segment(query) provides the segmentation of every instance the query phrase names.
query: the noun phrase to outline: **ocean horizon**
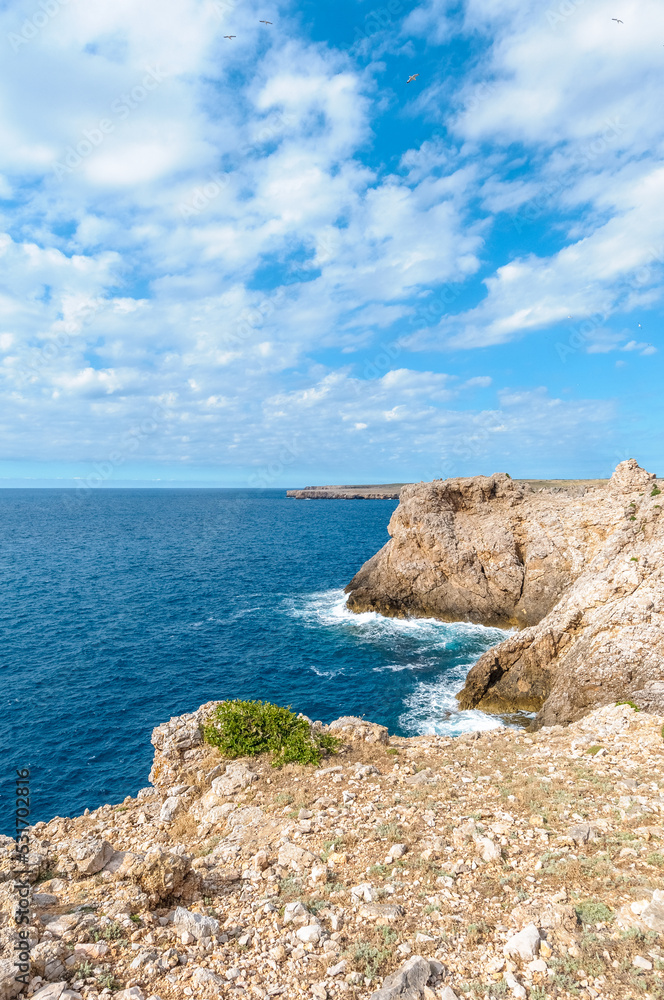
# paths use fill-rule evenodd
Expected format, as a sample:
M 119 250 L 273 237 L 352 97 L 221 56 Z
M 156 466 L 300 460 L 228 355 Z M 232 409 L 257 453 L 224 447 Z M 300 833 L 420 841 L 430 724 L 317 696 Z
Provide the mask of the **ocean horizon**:
M 5 725 L 2 748 L 16 768 L 32 768 L 32 821 L 44 820 L 119 801 L 146 785 L 152 757 L 152 727 L 214 699 L 255 698 L 284 704 L 326 723 L 343 714 L 361 715 L 403 736 L 434 732 L 453 735 L 499 725 L 501 720 L 478 712 L 459 712 L 454 697 L 473 662 L 507 633 L 471 623 L 446 623 L 431 619 L 391 619 L 374 613 L 354 614 L 346 610 L 344 588 L 361 565 L 388 540 L 387 525 L 397 500 L 316 502 L 287 499 L 285 489 L 180 488 L 106 489 L 79 495 L 68 489 L 20 488 L 0 491 L 5 540 L 0 558 L 3 599 L 0 620 Z

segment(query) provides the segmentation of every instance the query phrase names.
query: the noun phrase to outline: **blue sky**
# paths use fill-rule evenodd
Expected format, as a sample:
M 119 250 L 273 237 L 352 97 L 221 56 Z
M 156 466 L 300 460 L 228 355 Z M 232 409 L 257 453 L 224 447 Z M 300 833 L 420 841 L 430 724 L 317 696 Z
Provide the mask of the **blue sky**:
M 332 482 L 388 482 L 508 470 L 514 476 L 606 477 L 627 456 L 662 474 L 661 336 L 664 251 L 664 176 L 661 96 L 664 73 L 664 7 L 655 0 L 555 0 L 468 0 L 295 2 L 264 0 L 152 0 L 92 5 L 81 0 L 27 0 L 3 5 L 0 17 L 0 376 L 3 484 L 122 485 L 131 482 L 273 487 Z

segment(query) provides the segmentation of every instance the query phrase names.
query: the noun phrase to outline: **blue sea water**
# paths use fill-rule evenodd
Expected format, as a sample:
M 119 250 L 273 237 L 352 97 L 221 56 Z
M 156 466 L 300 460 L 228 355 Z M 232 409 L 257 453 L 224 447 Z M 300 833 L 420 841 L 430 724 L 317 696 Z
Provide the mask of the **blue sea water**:
M 81 812 L 107 802 L 117 802 L 146 784 L 152 757 L 150 734 L 154 726 L 214 698 L 261 698 L 288 705 L 326 723 L 342 714 L 364 715 L 405 736 L 427 732 L 451 733 L 494 726 L 496 721 L 477 712 L 458 713 L 454 697 L 471 663 L 506 633 L 471 624 L 383 618 L 373 613 L 354 615 L 346 610 L 343 589 L 362 563 L 388 541 L 387 525 L 397 501 L 299 501 L 286 499 L 284 490 L 99 490 L 80 500 L 69 490 L 0 490 L 1 542 L 0 673 L 4 720 L 0 748 L 7 767 L 4 789 L 10 795 L 14 766 L 32 768 L 32 821 Z

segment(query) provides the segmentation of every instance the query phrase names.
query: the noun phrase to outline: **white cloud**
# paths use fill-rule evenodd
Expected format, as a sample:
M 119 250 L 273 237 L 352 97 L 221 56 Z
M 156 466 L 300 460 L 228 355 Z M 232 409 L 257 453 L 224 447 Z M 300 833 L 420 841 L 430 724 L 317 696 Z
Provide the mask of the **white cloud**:
M 600 405 L 583 410 L 535 395 L 504 399 L 496 416 L 466 411 L 464 393 L 490 387 L 491 377 L 412 371 L 402 331 L 427 314 L 415 346 L 467 347 L 498 344 L 565 319 L 651 306 L 659 300 L 664 182 L 651 95 L 639 105 L 638 80 L 656 64 L 652 55 L 632 70 L 646 33 L 633 28 L 622 36 L 589 29 L 600 8 L 594 0 L 553 32 L 535 1 L 468 0 L 463 19 L 452 4 L 432 0 L 413 9 L 393 47 L 413 54 L 409 34 L 444 42 L 463 29 L 486 45 L 486 56 L 460 81 L 436 80 L 396 114 L 395 122 L 435 113 L 450 127 L 391 158 L 387 168 L 373 152 L 375 117 L 393 101 L 384 65 L 358 66 L 350 53 L 307 40 L 284 4 L 275 17 L 280 29 L 267 33 L 249 7 L 187 0 L 91 5 L 72 0 L 0 64 L 0 197 L 17 199 L 3 209 L 4 236 L 0 237 L 0 392 L 14 419 L 4 427 L 7 455 L 99 458 L 158 407 L 158 428 L 141 439 L 142 454 L 157 462 L 262 463 L 292 434 L 316 454 L 326 446 L 356 455 L 430 456 L 463 439 L 512 441 L 531 433 L 520 421 L 525 412 L 544 442 L 547 419 L 571 413 L 562 438 L 570 443 L 573 419 L 610 420 Z M 493 214 L 523 211 L 540 204 L 575 213 L 575 221 L 558 227 L 556 251 L 504 256 L 487 268 Z M 486 298 L 429 328 L 451 305 L 439 287 L 455 284 L 452 300 L 482 268 Z M 630 335 L 602 342 L 598 334 L 587 348 L 649 354 L 656 348 Z M 0 35 L 18 31 L 36 9 L 27 4 L 0 11 Z M 348 368 L 317 360 L 331 347 L 344 353 Z M 325 424 L 333 421 L 340 439 L 330 446 Z M 567 178 L 551 190 L 555 170 Z M 388 346 L 374 348 L 377 331 Z

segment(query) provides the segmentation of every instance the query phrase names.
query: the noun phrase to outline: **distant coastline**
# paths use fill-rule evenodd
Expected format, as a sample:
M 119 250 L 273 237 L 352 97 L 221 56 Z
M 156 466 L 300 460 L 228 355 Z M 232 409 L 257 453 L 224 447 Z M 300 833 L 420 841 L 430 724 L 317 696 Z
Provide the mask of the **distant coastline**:
M 415 485 L 412 483 L 394 483 L 390 484 L 309 486 L 299 489 L 287 490 L 287 497 L 297 499 L 399 499 L 403 486 Z M 586 488 L 607 484 L 608 480 L 529 479 L 513 481 L 529 487 L 535 491 L 543 490 L 565 492 L 574 495 L 583 495 Z
M 363 485 L 340 485 L 312 486 L 299 489 L 287 490 L 287 497 L 297 499 L 399 499 L 401 489 L 409 483 L 395 483 L 393 484 Z

